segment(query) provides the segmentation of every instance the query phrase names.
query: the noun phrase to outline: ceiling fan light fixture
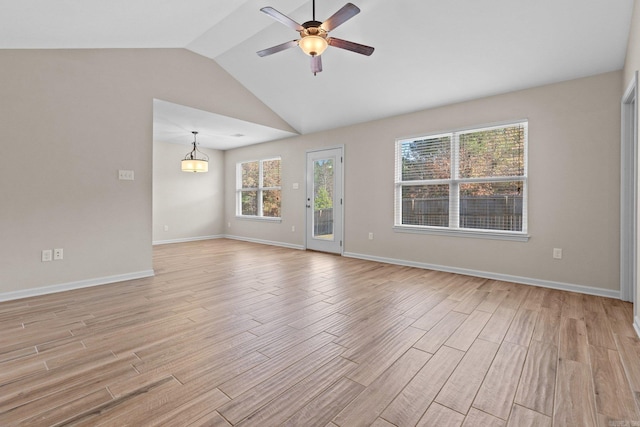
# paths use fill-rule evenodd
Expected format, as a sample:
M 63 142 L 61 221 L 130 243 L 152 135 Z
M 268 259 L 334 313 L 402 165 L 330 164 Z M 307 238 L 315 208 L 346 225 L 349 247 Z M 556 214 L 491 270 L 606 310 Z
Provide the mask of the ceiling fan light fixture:
M 321 56 L 328 46 L 347 50 L 367 56 L 371 55 L 374 51 L 373 47 L 368 46 L 333 37 L 328 37 L 328 33 L 333 30 L 359 13 L 360 9 L 352 3 L 348 3 L 323 22 L 316 21 L 315 14 L 315 0 L 312 3 L 313 16 L 312 20 L 300 24 L 292 19 L 271 7 L 264 7 L 259 10 L 300 34 L 300 39 L 290 41 L 256 52 L 261 57 L 266 56 L 297 46 L 306 54 L 311 57 L 311 72 L 315 75 L 323 70 Z
M 320 36 L 316 35 L 308 35 L 301 38 L 298 44 L 304 53 L 310 56 L 318 56 L 322 54 L 326 49 L 328 47 L 328 43 L 326 39 Z
M 181 162 L 181 170 L 184 172 L 208 172 L 208 163 L 209 157 L 204 153 L 197 149 L 196 135 L 199 133 L 196 131 L 192 131 L 193 136 L 194 134 L 193 148 L 184 158 Z M 199 153 L 201 158 L 197 158 Z

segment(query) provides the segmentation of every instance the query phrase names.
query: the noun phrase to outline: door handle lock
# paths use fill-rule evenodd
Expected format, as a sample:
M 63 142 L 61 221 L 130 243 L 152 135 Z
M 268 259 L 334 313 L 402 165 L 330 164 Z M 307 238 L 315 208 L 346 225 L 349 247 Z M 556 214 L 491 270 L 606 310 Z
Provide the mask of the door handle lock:
M 306 207 L 309 208 L 312 206 L 308 204 L 307 203 Z

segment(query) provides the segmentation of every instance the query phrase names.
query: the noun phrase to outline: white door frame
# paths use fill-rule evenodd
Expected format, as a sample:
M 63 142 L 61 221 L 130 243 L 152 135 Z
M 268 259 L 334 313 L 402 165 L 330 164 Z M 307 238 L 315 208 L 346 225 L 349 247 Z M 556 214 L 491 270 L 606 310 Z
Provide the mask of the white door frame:
M 340 221 L 340 225 L 337 229 L 337 233 L 334 234 L 334 240 L 340 243 L 337 251 L 331 250 L 328 252 L 336 253 L 343 256 L 344 250 L 344 209 L 345 205 L 344 190 L 344 181 L 345 149 L 344 145 L 337 145 L 308 150 L 305 153 L 305 204 L 307 205 L 305 209 L 305 249 L 322 250 L 322 249 L 310 247 L 309 237 L 312 226 L 312 219 L 313 210 L 309 204 L 313 194 L 309 194 L 309 189 L 310 173 L 308 163 L 309 155 L 315 153 L 320 153 L 324 151 L 336 150 L 340 150 L 340 157 L 341 179 L 337 186 L 337 190 L 341 193 L 335 198 L 340 200 L 340 211 L 337 217 Z
M 622 98 L 621 107 L 622 114 L 621 145 L 621 221 L 620 238 L 621 242 L 620 251 L 620 298 L 625 301 L 636 301 L 638 273 L 638 150 L 638 70 L 632 80 Z M 634 317 L 638 319 L 638 307 L 634 307 Z

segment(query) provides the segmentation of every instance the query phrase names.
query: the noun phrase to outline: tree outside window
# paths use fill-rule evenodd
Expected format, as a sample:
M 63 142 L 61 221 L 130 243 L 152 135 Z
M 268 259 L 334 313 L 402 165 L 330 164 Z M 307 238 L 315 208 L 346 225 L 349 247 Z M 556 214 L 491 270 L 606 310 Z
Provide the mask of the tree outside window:
M 526 165 L 527 121 L 500 126 L 454 132 L 396 141 L 396 227 L 408 226 L 415 227 L 445 227 L 451 229 L 495 230 L 513 232 L 526 232 Z
M 238 163 L 237 167 L 238 183 L 238 215 L 242 216 L 280 218 L 281 214 L 281 162 L 280 158 L 269 159 Z

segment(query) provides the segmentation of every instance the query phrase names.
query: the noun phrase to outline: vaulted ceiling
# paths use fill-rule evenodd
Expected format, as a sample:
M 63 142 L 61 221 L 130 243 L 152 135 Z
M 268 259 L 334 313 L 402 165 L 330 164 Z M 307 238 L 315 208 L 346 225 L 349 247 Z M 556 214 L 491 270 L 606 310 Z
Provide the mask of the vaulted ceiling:
M 301 0 L 57 0 L 0 0 L 0 48 L 139 48 L 182 47 L 213 59 L 300 133 L 304 134 L 382 118 L 442 105 L 620 69 L 623 68 L 634 0 L 547 0 L 525 1 L 503 0 L 352 0 L 362 12 L 331 32 L 333 36 L 376 47 L 371 57 L 331 47 L 322 55 L 324 71 L 315 76 L 311 73 L 309 58 L 298 47 L 261 58 L 255 52 L 300 37 L 297 33 L 260 12 L 260 7 L 271 6 L 300 23 L 311 20 L 313 2 Z M 346 0 L 316 0 L 316 20 L 323 21 L 344 5 Z

